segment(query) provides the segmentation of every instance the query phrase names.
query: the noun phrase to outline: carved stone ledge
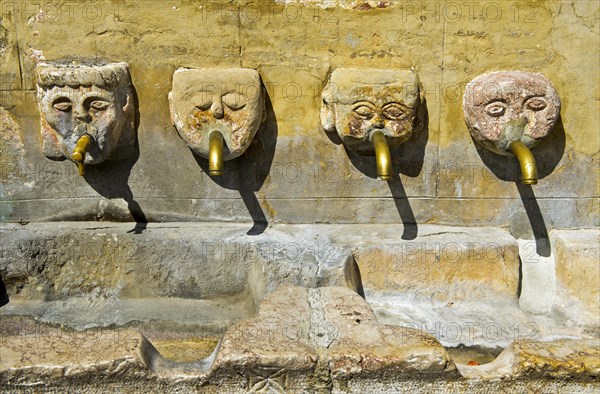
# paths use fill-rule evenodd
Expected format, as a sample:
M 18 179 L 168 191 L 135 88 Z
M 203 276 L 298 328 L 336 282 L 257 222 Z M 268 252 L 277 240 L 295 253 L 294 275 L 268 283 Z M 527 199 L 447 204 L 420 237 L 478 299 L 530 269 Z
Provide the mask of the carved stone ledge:
M 548 342 L 521 340 L 515 341 L 506 349 L 491 363 L 475 366 L 456 364 L 462 376 L 470 379 L 529 378 L 559 378 L 600 379 L 600 340 L 596 338 L 584 340 L 564 339 Z

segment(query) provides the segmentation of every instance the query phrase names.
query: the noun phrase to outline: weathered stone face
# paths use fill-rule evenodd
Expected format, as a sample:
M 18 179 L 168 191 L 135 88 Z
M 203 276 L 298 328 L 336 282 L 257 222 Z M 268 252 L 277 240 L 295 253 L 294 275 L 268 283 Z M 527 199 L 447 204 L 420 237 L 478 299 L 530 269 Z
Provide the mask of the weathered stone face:
M 388 144 L 393 147 L 405 142 L 415 133 L 419 130 L 421 124 L 420 111 L 422 100 L 418 79 L 415 73 L 409 70 L 376 70 L 341 69 L 333 71 L 323 92 L 323 105 L 321 113 L 321 122 L 324 129 L 328 132 L 336 131 L 345 145 L 350 149 L 364 154 L 373 152 L 370 136 L 376 130 L 381 130 L 387 137 Z
M 48 157 L 54 159 L 70 158 L 78 139 L 84 134 L 90 134 L 93 142 L 85 157 L 84 164 L 98 164 L 112 157 L 114 151 L 120 147 L 131 145 L 135 137 L 134 126 L 134 116 L 135 110 L 130 78 L 127 63 L 115 63 L 102 66 L 60 65 L 40 64 L 37 69 L 38 99 L 41 116 L 41 129 L 44 154 Z
M 195 153 L 203 157 L 208 157 L 209 133 L 217 129 L 223 135 L 225 143 L 223 155 L 225 160 L 233 159 L 244 153 L 259 128 L 265 113 L 263 90 L 258 72 L 250 69 L 178 69 L 173 76 L 173 86 L 169 96 L 172 121 L 181 136 Z
M 530 148 L 537 144 L 548 135 L 556 123 L 560 113 L 560 100 L 556 91 L 548 79 L 540 73 L 532 73 L 516 71 L 510 72 L 498 72 L 482 75 L 476 78 L 468 84 L 463 97 L 463 108 L 468 129 L 475 140 L 490 150 L 503 155 L 509 155 L 508 146 L 512 141 L 519 140 Z

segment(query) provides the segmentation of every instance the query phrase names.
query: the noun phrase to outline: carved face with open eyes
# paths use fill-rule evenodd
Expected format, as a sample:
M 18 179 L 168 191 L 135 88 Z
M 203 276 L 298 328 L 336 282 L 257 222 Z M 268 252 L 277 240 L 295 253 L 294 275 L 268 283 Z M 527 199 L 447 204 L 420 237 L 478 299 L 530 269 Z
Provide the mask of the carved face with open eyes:
M 325 130 L 329 132 L 336 131 L 345 145 L 350 149 L 362 154 L 372 154 L 373 148 L 369 138 L 374 130 L 381 130 L 386 136 L 390 148 L 403 143 L 421 128 L 422 122 L 420 115 L 423 102 L 416 74 L 409 70 L 365 70 L 341 69 L 333 72 L 323 94 L 323 104 L 321 114 L 321 121 Z
M 122 62 L 103 66 L 88 66 L 44 65 L 38 66 L 38 94 L 40 110 L 42 114 L 42 134 L 46 156 L 53 158 L 70 158 L 78 139 L 86 133 L 92 137 L 92 143 L 84 159 L 84 164 L 97 164 L 111 157 L 113 150 L 123 143 L 130 144 L 133 138 L 133 107 L 127 66 Z M 56 149 L 60 152 L 52 152 Z
M 209 133 L 215 130 L 221 132 L 224 138 L 223 159 L 229 160 L 239 156 L 247 149 L 265 116 L 264 97 L 259 75 L 257 71 L 249 69 L 178 69 L 173 76 L 173 87 L 169 97 L 172 120 L 180 135 L 194 152 L 203 157 L 208 157 L 209 149 Z
M 529 148 L 533 147 L 549 134 L 558 119 L 560 111 L 560 100 L 556 91 L 548 79 L 541 74 L 515 71 L 513 72 L 497 72 L 483 75 L 476 78 L 468 84 L 464 96 L 464 103 L 463 108 L 467 125 L 471 134 L 476 141 L 490 150 L 503 155 L 509 155 L 508 146 L 512 141 L 518 140 L 524 143 Z

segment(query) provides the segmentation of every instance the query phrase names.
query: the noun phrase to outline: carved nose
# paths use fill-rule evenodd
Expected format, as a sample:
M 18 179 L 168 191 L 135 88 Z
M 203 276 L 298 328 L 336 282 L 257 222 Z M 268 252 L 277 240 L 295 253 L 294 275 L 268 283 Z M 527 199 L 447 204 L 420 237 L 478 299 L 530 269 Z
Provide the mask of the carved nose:
M 88 114 L 82 106 L 79 106 L 81 107 L 75 109 L 74 114 L 75 118 L 80 121 L 87 121 L 89 118 Z
M 372 120 L 371 122 L 374 128 L 376 128 L 380 129 L 384 127 L 384 121 L 383 117 L 379 114 L 376 114 Z
M 518 116 L 517 118 L 522 120 L 525 126 L 527 123 L 528 125 L 529 119 L 525 113 L 521 112 Z
M 515 119 L 519 119 L 520 121 L 521 122 L 528 123 L 528 121 L 527 114 L 523 111 L 520 109 L 515 109 L 511 111 L 513 112 L 512 113 L 508 113 L 509 117 L 510 118 Z
M 222 119 L 224 115 L 224 111 L 222 103 L 220 99 L 216 99 L 213 103 L 211 107 L 211 111 L 213 115 L 216 119 Z

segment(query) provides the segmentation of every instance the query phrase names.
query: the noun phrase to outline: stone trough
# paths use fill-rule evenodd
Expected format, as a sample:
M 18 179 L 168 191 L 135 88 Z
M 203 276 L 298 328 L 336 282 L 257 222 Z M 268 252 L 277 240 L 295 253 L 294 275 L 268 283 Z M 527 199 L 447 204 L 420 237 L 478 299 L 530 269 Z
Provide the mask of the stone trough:
M 402 225 L 274 225 L 260 235 L 247 235 L 247 224 L 184 223 L 152 224 L 132 229 L 131 223 L 78 223 L 3 224 L 0 271 L 11 301 L 1 309 L 0 370 L 2 389 L 26 391 L 37 386 L 102 391 L 163 391 L 194 390 L 205 392 L 394 392 L 405 390 L 428 392 L 494 389 L 509 392 L 516 389 L 596 391 L 600 374 L 600 340 L 598 334 L 598 293 L 593 291 L 599 268 L 589 260 L 598 253 L 598 231 L 552 231 L 553 253 L 534 269 L 527 243 L 516 240 L 504 230 L 422 226 L 415 240 L 398 240 Z M 543 279 L 551 283 L 551 301 L 530 299 Z M 538 310 L 550 303 L 547 314 Z

